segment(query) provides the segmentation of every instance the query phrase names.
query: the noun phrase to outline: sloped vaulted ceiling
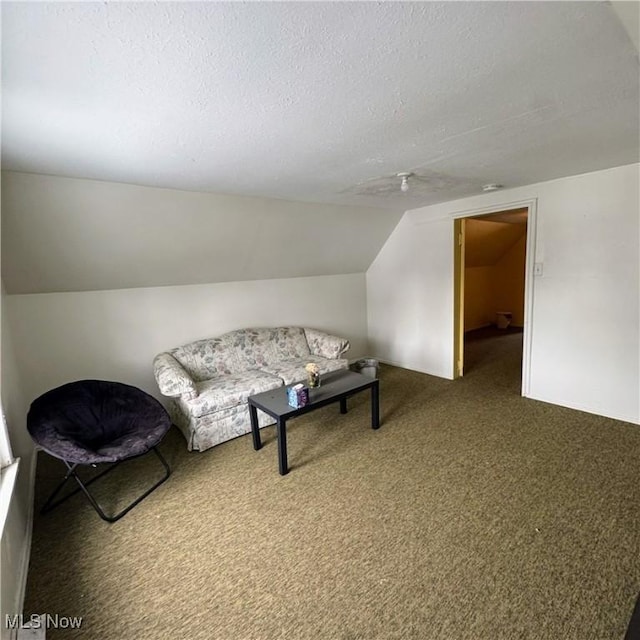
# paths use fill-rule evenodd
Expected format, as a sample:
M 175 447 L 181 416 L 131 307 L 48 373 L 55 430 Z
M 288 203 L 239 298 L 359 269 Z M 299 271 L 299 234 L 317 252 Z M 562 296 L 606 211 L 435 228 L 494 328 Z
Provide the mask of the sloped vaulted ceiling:
M 465 223 L 465 267 L 470 268 L 495 265 L 526 233 L 526 224 L 513 224 L 487 219 L 467 219 Z
M 290 202 L 272 199 L 229 196 L 3 171 L 2 188 L 2 277 L 8 293 L 31 293 L 109 289 L 238 281 L 365 272 L 402 214 L 382 209 Z

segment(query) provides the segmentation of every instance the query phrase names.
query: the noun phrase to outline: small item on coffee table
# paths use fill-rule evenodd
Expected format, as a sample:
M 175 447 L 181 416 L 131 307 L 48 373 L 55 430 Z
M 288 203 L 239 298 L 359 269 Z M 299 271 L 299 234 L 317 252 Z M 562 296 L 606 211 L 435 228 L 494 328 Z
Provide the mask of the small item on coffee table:
M 295 386 L 287 388 L 287 397 L 289 405 L 294 408 L 302 408 L 308 403 L 309 397 L 308 389 L 301 383 L 297 383 Z
M 320 386 L 320 373 L 318 365 L 314 363 L 308 363 L 305 367 L 307 374 L 307 380 L 309 388 L 315 388 Z

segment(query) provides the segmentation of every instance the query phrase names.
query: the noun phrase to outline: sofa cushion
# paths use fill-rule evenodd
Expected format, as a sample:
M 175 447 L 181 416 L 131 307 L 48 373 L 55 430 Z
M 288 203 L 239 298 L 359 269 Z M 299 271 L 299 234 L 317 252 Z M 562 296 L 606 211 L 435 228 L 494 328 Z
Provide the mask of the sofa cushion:
M 234 352 L 236 360 L 240 369 L 262 369 L 266 366 L 284 359 L 303 358 L 310 353 L 305 334 L 303 329 L 298 327 L 282 327 L 278 328 L 267 328 L 239 330 L 226 335 Z
M 300 327 L 281 327 L 276 329 L 275 335 L 273 339 L 276 347 L 276 360 L 280 360 L 288 358 L 302 358 L 310 355 L 310 349 L 306 337 L 304 329 Z
M 336 370 L 348 368 L 348 359 L 336 359 L 330 360 L 316 356 L 308 355 L 303 358 L 294 358 L 280 361 L 266 366 L 262 370 L 282 379 L 285 385 L 306 380 L 307 375 L 305 365 L 312 362 L 317 364 L 321 374 Z
M 260 371 L 245 371 L 240 373 L 218 376 L 206 381 L 197 383 L 198 396 L 193 399 L 180 398 L 179 402 L 192 417 L 197 418 L 225 409 L 247 403 L 248 396 L 282 386 L 282 380 L 266 372 Z
M 239 371 L 235 351 L 229 348 L 228 336 L 222 336 L 217 338 L 203 339 L 174 349 L 170 353 L 182 366 L 188 372 L 195 382 L 201 382 L 217 376 L 230 374 Z

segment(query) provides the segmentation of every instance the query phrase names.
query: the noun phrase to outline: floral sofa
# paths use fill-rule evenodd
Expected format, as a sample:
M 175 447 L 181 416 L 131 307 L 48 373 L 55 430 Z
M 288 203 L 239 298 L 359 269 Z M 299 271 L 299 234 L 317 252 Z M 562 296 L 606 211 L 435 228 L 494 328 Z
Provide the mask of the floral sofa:
M 168 408 L 173 421 L 185 435 L 189 450 L 204 450 L 228 440 L 250 432 L 251 428 L 247 402 L 248 396 L 305 379 L 305 364 L 312 362 L 317 364 L 321 373 L 348 368 L 348 360 L 341 357 L 350 348 L 347 340 L 314 329 L 297 327 L 280 327 L 236 330 L 218 337 L 200 340 L 157 355 L 154 360 L 154 374 L 161 393 L 171 398 Z M 273 423 L 273 419 L 259 411 L 260 428 Z

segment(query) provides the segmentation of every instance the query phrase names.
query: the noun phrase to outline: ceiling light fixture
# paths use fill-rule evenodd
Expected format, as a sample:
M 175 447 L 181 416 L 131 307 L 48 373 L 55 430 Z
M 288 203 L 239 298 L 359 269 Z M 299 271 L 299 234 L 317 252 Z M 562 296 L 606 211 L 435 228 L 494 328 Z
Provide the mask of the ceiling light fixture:
M 503 186 L 499 184 L 494 183 L 490 183 L 482 186 L 482 191 L 484 192 L 488 192 L 495 191 L 502 188 Z
M 401 179 L 401 183 L 400 190 L 405 193 L 409 190 L 409 188 L 408 179 L 414 174 L 410 172 L 400 172 L 402 173 L 397 173 L 397 177 Z

